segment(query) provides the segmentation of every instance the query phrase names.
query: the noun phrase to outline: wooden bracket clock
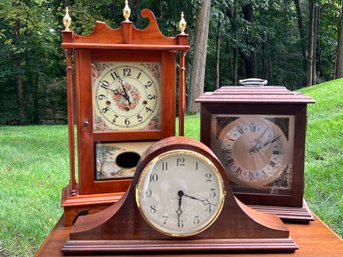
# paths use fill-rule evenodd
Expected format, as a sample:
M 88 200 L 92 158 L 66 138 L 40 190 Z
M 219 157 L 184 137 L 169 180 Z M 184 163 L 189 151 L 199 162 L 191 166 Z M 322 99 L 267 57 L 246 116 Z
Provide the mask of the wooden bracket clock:
M 185 25 L 183 17 L 180 23 L 181 33 L 174 37 L 166 37 L 161 34 L 154 14 L 148 8 L 141 11 L 142 18 L 149 18 L 149 25 L 143 30 L 137 29 L 129 19 L 130 15 L 130 9 L 126 3 L 123 13 L 125 19 L 117 29 L 112 29 L 102 22 L 97 22 L 92 33 L 85 36 L 77 35 L 69 29 L 71 21 L 68 11 L 64 19 L 65 29 L 62 36 L 62 46 L 65 50 L 67 62 L 67 72 L 69 137 L 71 177 L 69 185 L 63 189 L 62 202 L 64 209 L 65 225 L 71 225 L 74 219 L 81 213 L 95 212 L 116 201 L 123 195 L 131 182 L 135 167 L 142 153 L 153 143 L 163 138 L 175 135 L 176 97 L 176 55 L 180 55 L 179 96 L 179 112 L 183 116 L 185 79 L 185 53 L 189 49 L 188 36 L 184 33 Z M 74 124 L 75 114 L 76 115 L 78 162 L 78 184 L 75 177 Z M 75 94 L 73 90 L 73 71 L 72 56 L 74 56 L 75 78 Z M 180 123 L 180 134 L 183 135 L 183 124 Z M 182 116 L 179 121 L 184 121 Z
M 307 104 L 315 102 L 310 97 L 296 92 L 292 92 L 281 86 L 263 86 L 264 83 L 258 83 L 254 80 L 255 87 L 250 84 L 246 86 L 225 86 L 213 92 L 207 92 L 195 100 L 201 104 L 201 141 L 211 148 L 222 162 L 230 179 L 233 192 L 241 201 L 256 209 L 276 214 L 284 220 L 308 223 L 313 217 L 303 198 L 304 186 L 304 168 L 305 138 L 307 118 L 306 114 Z
M 135 174 L 129 189 L 119 201 L 106 209 L 93 214 L 78 217 L 62 250 L 63 254 L 81 254 L 115 252 L 127 253 L 138 252 L 146 253 L 157 252 L 184 252 L 205 251 L 209 252 L 228 251 L 257 251 L 294 252 L 298 247 L 294 241 L 289 237 L 289 231 L 277 216 L 256 211 L 246 206 L 236 199 L 231 191 L 230 185 L 223 166 L 211 150 L 200 142 L 182 137 L 169 137 L 159 141 L 147 149 L 138 163 Z

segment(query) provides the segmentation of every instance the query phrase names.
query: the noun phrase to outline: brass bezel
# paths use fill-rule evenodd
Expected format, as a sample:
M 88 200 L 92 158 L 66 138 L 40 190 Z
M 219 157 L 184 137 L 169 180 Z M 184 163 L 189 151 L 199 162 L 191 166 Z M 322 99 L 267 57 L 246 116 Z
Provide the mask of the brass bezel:
M 200 233 L 204 231 L 208 228 L 216 221 L 220 214 L 222 210 L 224 205 L 226 192 L 222 176 L 214 164 L 208 158 L 201 154 L 190 150 L 180 149 L 173 150 L 167 151 L 159 155 L 153 159 L 146 165 L 141 173 L 135 188 L 135 197 L 137 206 L 144 220 L 153 228 L 159 232 L 168 236 L 175 237 L 186 237 L 193 236 Z M 146 175 L 154 166 L 158 161 L 166 156 L 175 155 L 178 154 L 186 154 L 191 155 L 196 158 L 200 159 L 210 167 L 218 181 L 220 194 L 220 205 L 214 213 L 211 218 L 209 222 L 202 227 L 190 233 L 172 233 L 164 230 L 162 226 L 156 225 L 148 219 L 150 218 L 145 215 L 143 211 L 139 199 L 139 189 L 141 185 L 144 181 Z

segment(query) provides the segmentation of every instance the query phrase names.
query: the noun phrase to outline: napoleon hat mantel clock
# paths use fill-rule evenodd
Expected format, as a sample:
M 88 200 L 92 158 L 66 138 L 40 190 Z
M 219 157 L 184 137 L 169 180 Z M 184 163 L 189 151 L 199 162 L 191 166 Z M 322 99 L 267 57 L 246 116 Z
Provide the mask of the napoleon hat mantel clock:
M 153 143 L 163 138 L 175 135 L 176 97 L 176 57 L 178 52 L 180 57 L 179 91 L 179 112 L 183 114 L 185 78 L 185 53 L 189 49 L 188 36 L 184 33 L 185 25 L 183 14 L 180 24 L 181 33 L 174 37 L 167 38 L 161 34 L 154 14 L 148 9 L 142 9 L 141 16 L 149 19 L 149 24 L 144 30 L 137 29 L 129 19 L 131 11 L 126 0 L 123 14 L 125 19 L 117 29 L 111 29 L 105 23 L 97 22 L 92 33 L 85 36 L 79 36 L 69 29 L 71 22 L 68 10 L 64 19 L 65 29 L 62 33 L 62 46 L 65 50 L 67 62 L 67 74 L 69 129 L 70 167 L 70 184 L 63 190 L 62 203 L 64 209 L 65 225 L 71 225 L 76 216 L 82 213 L 95 212 L 106 207 L 120 198 L 127 189 L 131 181 L 135 167 L 142 153 Z M 74 117 L 76 113 L 77 125 L 78 175 L 78 183 L 76 182 L 74 152 Z M 75 73 L 75 95 L 73 91 L 72 64 L 72 55 L 74 55 Z M 180 124 L 180 133 L 183 133 L 183 124 Z M 74 97 L 76 109 L 74 114 Z
M 183 137 L 168 137 L 157 142 L 145 151 L 138 164 L 130 188 L 118 202 L 98 213 L 78 217 L 62 250 L 63 254 L 81 254 L 113 252 L 141 252 L 145 253 L 154 252 L 175 252 L 204 251 L 208 252 L 229 251 L 258 251 L 293 252 L 298 248 L 296 244 L 289 236 L 289 231 L 277 216 L 256 211 L 239 202 L 233 195 L 224 168 L 218 159 L 210 149 L 200 142 Z
M 284 220 L 306 223 L 314 219 L 303 198 L 304 186 L 304 163 L 306 120 L 306 113 L 307 103 L 315 103 L 309 96 L 289 91 L 285 87 L 277 86 L 265 86 L 261 83 L 256 83 L 257 80 L 248 79 L 246 86 L 225 86 L 213 92 L 202 94 L 196 101 L 201 103 L 201 141 L 211 148 L 222 162 L 231 181 L 234 194 L 243 202 L 256 209 L 276 214 Z

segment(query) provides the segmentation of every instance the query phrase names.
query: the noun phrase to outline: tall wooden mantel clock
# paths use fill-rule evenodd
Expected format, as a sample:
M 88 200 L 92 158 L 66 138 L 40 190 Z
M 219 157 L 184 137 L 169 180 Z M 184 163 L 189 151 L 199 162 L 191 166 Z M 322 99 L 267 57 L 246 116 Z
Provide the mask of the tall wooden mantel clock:
M 131 181 L 135 167 L 142 153 L 153 143 L 163 138 L 175 135 L 176 97 L 176 56 L 180 55 L 179 84 L 179 108 L 180 120 L 179 133 L 183 135 L 183 118 L 185 98 L 185 53 L 189 49 L 188 38 L 184 31 L 186 25 L 182 13 L 179 25 L 181 33 L 174 37 L 166 37 L 161 34 L 154 14 L 148 9 L 141 10 L 141 16 L 149 19 L 149 25 L 143 30 L 137 29 L 129 19 L 131 11 L 126 0 L 123 12 L 125 19 L 117 29 L 111 29 L 105 23 L 97 22 L 92 33 L 86 36 L 77 35 L 69 29 L 71 21 L 67 11 L 64 21 L 65 29 L 62 33 L 62 46 L 65 50 L 67 62 L 68 111 L 69 129 L 70 167 L 70 184 L 63 189 L 62 196 L 62 205 L 64 209 L 65 226 L 71 225 L 78 215 L 97 212 L 119 199 L 127 189 Z M 76 182 L 75 168 L 74 135 L 74 115 L 76 115 L 78 162 L 78 182 Z M 73 92 L 72 63 L 72 56 L 74 56 L 75 74 L 75 93 Z

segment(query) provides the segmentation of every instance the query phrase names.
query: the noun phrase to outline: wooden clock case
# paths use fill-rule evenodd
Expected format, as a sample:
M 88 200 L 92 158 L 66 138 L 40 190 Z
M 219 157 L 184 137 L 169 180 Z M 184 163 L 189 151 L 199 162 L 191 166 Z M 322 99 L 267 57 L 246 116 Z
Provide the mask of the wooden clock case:
M 315 102 L 310 97 L 302 94 L 290 91 L 284 87 L 280 86 L 224 86 L 215 91 L 206 93 L 197 98 L 195 101 L 201 104 L 201 142 L 210 147 L 211 147 L 211 133 L 217 133 L 211 130 L 211 116 L 219 114 L 240 115 L 290 115 L 294 116 L 295 124 L 293 161 L 292 182 L 292 186 L 290 194 L 274 194 L 236 191 L 233 189 L 236 197 L 253 208 L 264 212 L 277 214 L 282 220 L 308 223 L 313 217 L 303 198 L 304 188 L 305 139 L 307 119 L 306 113 L 307 109 L 307 104 Z
M 231 191 L 229 182 L 225 174 L 225 169 L 210 149 L 200 142 L 183 137 L 170 137 L 161 140 L 149 147 L 140 160 L 130 188 L 120 201 L 100 212 L 85 216 L 80 216 L 72 228 L 69 238 L 62 249 L 63 254 L 76 254 L 116 252 L 138 252 L 142 253 L 157 252 L 183 252 L 206 251 L 210 252 L 231 251 L 257 251 L 280 252 L 294 252 L 298 247 L 294 241 L 289 237 L 289 231 L 277 216 L 272 214 L 265 214 L 254 210 L 246 206 L 234 197 Z M 193 151 L 204 156 L 213 163 L 222 176 L 226 193 L 223 209 L 216 220 L 210 227 L 196 235 L 185 237 L 172 237 L 161 233 L 153 229 L 142 216 L 135 202 L 135 188 L 141 173 L 148 163 L 159 155 L 177 149 Z
M 71 225 L 79 213 L 92 213 L 100 210 L 120 199 L 131 183 L 131 179 L 97 180 L 95 176 L 95 145 L 99 142 L 142 142 L 146 141 L 153 142 L 166 137 L 175 135 L 176 97 L 176 57 L 179 52 L 181 61 L 184 65 L 185 52 L 189 49 L 188 36 L 184 33 L 176 36 L 167 38 L 161 34 L 154 14 L 149 9 L 142 9 L 141 16 L 149 19 L 149 25 L 143 30 L 137 29 L 131 21 L 123 21 L 118 29 L 112 29 L 102 22 L 97 22 L 92 33 L 86 36 L 80 36 L 69 30 L 62 31 L 62 47 L 66 51 L 67 67 L 68 106 L 70 162 L 71 170 L 69 185 L 63 189 L 62 202 L 64 209 L 65 225 Z M 161 128 L 156 130 L 142 130 L 95 132 L 93 128 L 92 91 L 92 65 L 93 61 L 108 62 L 158 62 L 161 66 Z M 75 167 L 74 132 L 74 120 L 76 114 L 78 162 L 78 183 L 76 182 Z M 74 56 L 75 76 L 75 93 L 73 83 L 73 69 L 72 56 Z M 179 74 L 184 75 L 184 68 Z

